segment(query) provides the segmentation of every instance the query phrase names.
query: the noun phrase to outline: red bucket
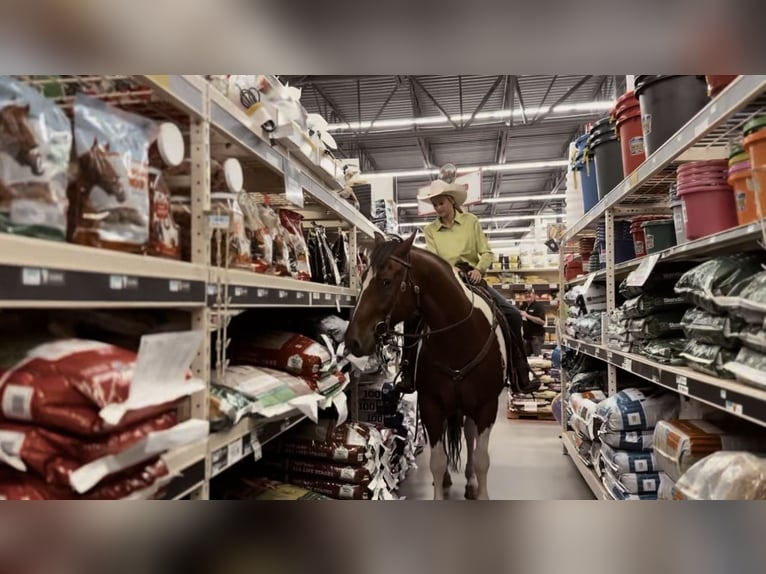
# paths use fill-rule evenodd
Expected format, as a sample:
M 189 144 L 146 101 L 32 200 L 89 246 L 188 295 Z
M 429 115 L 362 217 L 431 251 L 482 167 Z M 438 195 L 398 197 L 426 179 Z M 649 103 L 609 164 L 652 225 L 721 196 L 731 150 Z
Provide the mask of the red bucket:
M 628 177 L 639 165 L 645 161 L 645 152 L 640 109 L 639 103 L 633 92 L 629 91 L 618 99 L 613 114 L 616 121 L 615 128 L 621 147 L 624 177 Z
M 634 248 L 636 257 L 641 257 L 647 254 L 645 235 L 643 224 L 650 221 L 669 219 L 669 216 L 661 216 L 652 215 L 648 216 L 642 216 L 631 219 L 631 226 L 630 230 L 633 236 Z
M 678 197 L 682 199 L 684 220 L 687 239 L 692 240 L 714 234 L 738 226 L 738 220 L 734 192 L 729 185 L 713 186 L 678 186 Z

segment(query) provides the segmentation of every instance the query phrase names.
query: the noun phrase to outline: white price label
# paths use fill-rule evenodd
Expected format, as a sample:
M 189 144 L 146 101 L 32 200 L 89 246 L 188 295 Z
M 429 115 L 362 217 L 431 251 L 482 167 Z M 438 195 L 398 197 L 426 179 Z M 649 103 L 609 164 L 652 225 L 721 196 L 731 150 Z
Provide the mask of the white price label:
M 677 388 L 678 392 L 688 397 L 689 391 L 687 384 L 688 380 L 685 376 L 678 375 L 676 378 Z
M 298 299 L 299 300 L 304 299 L 306 294 L 302 292 L 297 292 L 296 295 L 296 299 Z
M 22 284 L 26 286 L 37 286 L 41 285 L 42 281 L 42 275 L 40 269 L 30 268 L 24 268 L 22 271 Z
M 632 360 L 627 358 L 625 358 L 623 364 L 623 369 L 627 371 L 632 371 Z
M 212 229 L 228 230 L 230 222 L 230 218 L 228 213 L 209 213 L 207 218 L 209 227 Z
M 330 301 L 332 298 L 332 294 L 330 293 L 325 293 L 324 296 L 325 300 Z
M 606 355 L 607 359 L 607 361 L 611 363 L 613 360 L 613 352 L 611 351 L 607 351 Z
M 252 450 L 254 460 L 257 461 L 261 460 L 263 457 L 262 446 L 255 433 L 252 433 L 250 443 Z
M 736 403 L 727 400 L 725 404 L 726 410 L 738 415 L 743 415 L 743 408 L 741 404 Z
M 284 299 L 288 297 L 288 292 L 284 290 L 280 290 L 278 294 L 278 295 L 280 299 Z
M 260 298 L 264 298 L 268 297 L 269 293 L 270 292 L 266 289 L 260 288 L 257 291 L 257 297 Z
M 227 450 L 227 465 L 231 465 L 235 463 L 241 459 L 243 455 L 242 446 L 242 440 L 236 440 L 228 445 Z
M 529 290 L 532 289 L 533 285 L 528 283 L 526 284 L 524 284 L 524 286 L 525 290 Z
M 248 291 L 248 289 L 244 287 L 235 287 L 234 290 L 234 296 L 237 297 L 241 297 L 247 295 Z
M 535 414 L 538 410 L 538 406 L 536 401 L 525 401 L 523 404 L 523 408 L 525 412 L 535 412 Z

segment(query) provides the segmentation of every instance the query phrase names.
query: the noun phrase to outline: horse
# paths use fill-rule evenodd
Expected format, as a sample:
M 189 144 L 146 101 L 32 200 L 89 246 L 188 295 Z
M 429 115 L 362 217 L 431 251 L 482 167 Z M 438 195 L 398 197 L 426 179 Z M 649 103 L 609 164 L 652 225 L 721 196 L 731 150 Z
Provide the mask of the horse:
M 416 375 L 419 408 L 430 446 L 430 468 L 433 478 L 435 500 L 444 500 L 444 490 L 450 483 L 448 466 L 456 471 L 460 462 L 461 432 L 465 433 L 467 447 L 466 478 L 466 498 L 488 499 L 487 479 L 490 463 L 488 448 L 491 432 L 497 416 L 499 396 L 504 389 L 508 357 L 505 335 L 501 328 L 499 314 L 490 301 L 465 285 L 454 268 L 437 255 L 413 246 L 414 234 L 404 241 L 399 238 L 387 240 L 377 233 L 370 264 L 365 271 L 361 290 L 345 336 L 346 347 L 352 355 L 363 356 L 374 353 L 378 344 L 393 333 L 392 326 L 419 316 L 426 326 L 424 333 L 419 336 Z
M 0 148 L 7 150 L 19 164 L 29 167 L 34 175 L 39 176 L 44 175 L 44 170 L 42 153 L 36 138 L 35 132 L 29 124 L 28 119 L 30 105 L 13 104 L 0 108 Z

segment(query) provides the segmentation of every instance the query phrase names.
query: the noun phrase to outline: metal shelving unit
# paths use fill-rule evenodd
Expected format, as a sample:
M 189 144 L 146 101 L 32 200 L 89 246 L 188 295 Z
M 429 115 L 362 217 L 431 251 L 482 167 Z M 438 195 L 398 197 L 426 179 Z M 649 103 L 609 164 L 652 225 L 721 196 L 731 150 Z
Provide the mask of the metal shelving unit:
M 667 202 L 668 188 L 674 180 L 678 164 L 687 161 L 728 157 L 728 146 L 734 137 L 741 134 L 743 125 L 753 117 L 766 111 L 766 75 L 739 76 L 733 82 L 583 217 L 566 230 L 562 240 L 563 246 L 579 237 L 591 236 L 598 223 L 604 222 L 606 234 L 606 269 L 565 281 L 563 256 L 559 266 L 560 282 L 564 288 L 595 281 L 606 283 L 607 307 L 605 318 L 616 306 L 617 282 L 639 266 L 644 259 L 640 258 L 616 264 L 613 243 L 615 220 L 642 213 L 669 213 Z M 687 368 L 660 365 L 644 357 L 561 336 L 562 345 L 607 362 L 607 394 L 611 396 L 617 392 L 617 369 L 628 371 L 653 383 L 762 426 L 766 426 L 766 391 L 732 381 L 704 375 Z M 765 234 L 760 222 L 734 228 L 712 236 L 688 242 L 662 251 L 658 260 L 664 262 L 697 260 L 745 249 L 755 249 Z M 579 458 L 568 430 L 566 418 L 562 416 L 562 435 L 564 451 L 569 453 L 596 497 L 601 499 L 604 489 L 594 472 L 583 464 Z M 561 325 L 566 321 L 564 305 L 560 312 Z M 566 389 L 565 372 L 562 383 Z
M 151 75 L 132 77 L 147 87 L 127 108 L 150 117 L 178 123 L 188 133 L 191 162 L 192 262 L 183 262 L 0 233 L 0 308 L 35 309 L 117 309 L 160 308 L 190 311 L 190 327 L 209 334 L 241 309 L 276 307 L 318 307 L 338 309 L 352 307 L 356 300 L 357 271 L 352 264 L 351 289 L 216 267 L 210 264 L 211 232 L 206 222 L 210 205 L 211 159 L 238 157 L 247 178 L 269 175 L 269 183 L 280 182 L 281 187 L 267 189 L 278 204 L 300 211 L 310 221 L 315 218 L 347 230 L 354 261 L 358 242 L 358 232 L 372 238 L 377 229 L 371 222 L 334 192 L 341 190 L 341 182 L 319 166 L 309 162 L 273 141 L 259 127 L 253 128 L 247 116 L 200 76 Z M 292 412 L 275 419 L 246 419 L 228 432 L 211 434 L 208 440 L 166 453 L 163 457 L 174 478 L 167 488 L 166 498 L 208 498 L 211 477 L 251 453 L 256 440 L 263 445 L 306 418 L 301 413 Z M 288 168 L 297 173 L 306 199 L 302 210 L 285 201 L 283 175 Z M 211 338 L 206 336 L 192 366 L 196 377 L 211 381 Z M 208 392 L 192 395 L 187 417 L 208 420 Z M 222 448 L 227 452 L 223 469 L 219 461 Z

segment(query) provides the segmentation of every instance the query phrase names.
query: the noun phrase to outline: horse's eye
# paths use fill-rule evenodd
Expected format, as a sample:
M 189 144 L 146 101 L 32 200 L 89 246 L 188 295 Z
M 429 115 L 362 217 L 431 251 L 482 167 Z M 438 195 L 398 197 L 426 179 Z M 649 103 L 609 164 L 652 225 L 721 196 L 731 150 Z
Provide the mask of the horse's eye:
M 389 279 L 382 279 L 382 284 L 384 288 L 387 288 L 391 286 L 391 280 Z

